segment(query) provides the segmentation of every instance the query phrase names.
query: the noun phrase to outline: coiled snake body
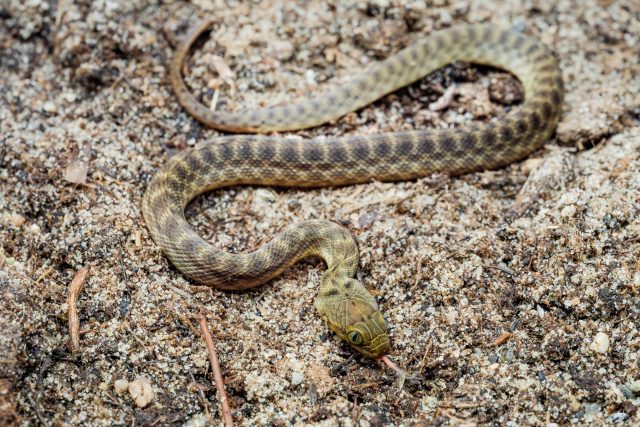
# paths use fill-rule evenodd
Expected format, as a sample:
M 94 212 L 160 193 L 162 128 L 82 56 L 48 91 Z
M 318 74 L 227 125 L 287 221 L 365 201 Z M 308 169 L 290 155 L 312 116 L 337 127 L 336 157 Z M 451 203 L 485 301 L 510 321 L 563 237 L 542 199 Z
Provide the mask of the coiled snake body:
M 489 65 L 510 71 L 518 77 L 525 89 L 525 101 L 517 111 L 486 124 L 478 124 L 461 129 L 434 129 L 373 135 L 304 140 L 255 135 L 225 136 L 204 142 L 173 157 L 152 179 L 143 198 L 143 214 L 151 235 L 173 264 L 187 276 L 200 283 L 222 289 L 245 289 L 267 282 L 301 259 L 310 256 L 321 256 L 327 264 L 315 303 L 319 313 L 336 333 L 367 357 L 378 358 L 384 356 L 390 348 L 387 326 L 373 297 L 354 277 L 358 264 L 358 252 L 355 240 L 345 228 L 331 221 L 311 220 L 291 225 L 263 246 L 250 253 L 230 254 L 217 249 L 197 235 L 185 219 L 184 208 L 198 194 L 220 187 L 251 184 L 274 186 L 315 187 L 363 183 L 374 179 L 382 181 L 411 180 L 437 172 L 457 175 L 480 170 L 498 168 L 520 159 L 541 146 L 552 134 L 560 117 L 563 94 L 562 78 L 556 59 L 543 45 L 525 36 L 489 25 L 465 25 L 437 32 L 377 64 L 348 82 L 295 103 L 251 111 L 230 112 L 212 111 L 200 103 L 188 90 L 182 78 L 181 69 L 193 43 L 209 26 L 205 23 L 194 30 L 177 51 L 170 69 L 171 80 L 181 105 L 206 126 L 233 132 L 263 132 L 299 129 L 318 125 L 357 109 L 454 61 L 465 61 Z

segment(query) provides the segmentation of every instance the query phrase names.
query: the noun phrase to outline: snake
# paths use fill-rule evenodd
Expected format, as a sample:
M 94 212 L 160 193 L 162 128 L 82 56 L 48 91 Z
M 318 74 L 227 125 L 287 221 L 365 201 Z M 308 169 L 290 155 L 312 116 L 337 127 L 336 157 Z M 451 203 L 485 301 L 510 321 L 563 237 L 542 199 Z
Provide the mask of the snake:
M 197 234 L 186 219 L 185 209 L 194 198 L 207 191 L 234 186 L 250 185 L 309 188 L 343 186 L 376 181 L 407 181 L 439 173 L 452 176 L 500 168 L 522 159 L 539 148 L 552 137 L 562 112 L 563 82 L 558 61 L 550 49 L 535 39 L 516 31 L 491 24 L 464 24 L 435 31 L 383 60 L 372 64 L 349 79 L 280 105 L 239 111 L 212 110 L 201 103 L 184 82 L 183 69 L 195 42 L 210 29 L 212 21 L 205 21 L 193 29 L 177 47 L 169 68 L 169 77 L 180 105 L 203 125 L 234 134 L 214 137 L 174 154 L 152 177 L 143 196 L 142 213 L 151 236 L 172 264 L 183 274 L 197 283 L 224 290 L 243 290 L 266 283 L 300 260 L 309 257 L 321 257 L 326 265 L 314 303 L 318 314 L 339 337 L 368 359 L 384 359 L 391 349 L 389 326 L 371 292 L 356 277 L 359 260 L 358 244 L 350 231 L 335 221 L 314 219 L 291 224 L 263 245 L 249 252 L 231 253 L 220 250 Z M 519 80 L 524 90 L 524 101 L 511 111 L 491 120 L 458 127 L 305 139 L 280 136 L 272 133 L 314 127 L 359 109 L 457 60 L 506 70 Z

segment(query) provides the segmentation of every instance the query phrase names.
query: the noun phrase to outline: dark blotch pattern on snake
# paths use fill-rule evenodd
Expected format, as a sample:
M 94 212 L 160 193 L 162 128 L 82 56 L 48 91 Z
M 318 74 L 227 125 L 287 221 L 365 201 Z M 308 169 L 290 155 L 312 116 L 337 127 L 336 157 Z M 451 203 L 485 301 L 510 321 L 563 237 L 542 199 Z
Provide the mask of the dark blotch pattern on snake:
M 254 252 L 233 254 L 220 251 L 197 235 L 185 219 L 184 210 L 188 203 L 199 194 L 216 188 L 252 184 L 271 186 L 310 187 L 334 186 L 368 182 L 374 179 L 381 181 L 413 180 L 439 171 L 454 175 L 501 167 L 523 158 L 541 146 L 552 134 L 560 117 L 563 94 L 562 78 L 556 59 L 542 44 L 523 35 L 489 25 L 467 25 L 436 32 L 370 68 L 350 81 L 295 103 L 251 111 L 230 112 L 212 111 L 197 101 L 183 82 L 181 70 L 192 45 L 210 24 L 206 22 L 193 31 L 177 51 L 170 69 L 171 80 L 181 105 L 204 125 L 227 131 L 253 133 L 307 128 L 327 122 L 366 105 L 454 61 L 465 61 L 505 69 L 518 77 L 524 87 L 525 101 L 516 111 L 487 123 L 460 129 L 433 129 L 362 136 L 301 140 L 255 135 L 225 136 L 204 142 L 175 156 L 154 176 L 145 193 L 143 203 L 144 218 L 153 238 L 176 267 L 196 282 L 222 289 L 245 289 L 267 282 L 301 259 L 310 256 L 321 256 L 327 264 L 316 300 L 317 310 L 335 332 L 365 356 L 377 358 L 386 354 L 390 347 L 386 323 L 372 295 L 354 277 L 358 264 L 358 250 L 354 238 L 346 229 L 334 222 L 314 220 L 293 224 Z

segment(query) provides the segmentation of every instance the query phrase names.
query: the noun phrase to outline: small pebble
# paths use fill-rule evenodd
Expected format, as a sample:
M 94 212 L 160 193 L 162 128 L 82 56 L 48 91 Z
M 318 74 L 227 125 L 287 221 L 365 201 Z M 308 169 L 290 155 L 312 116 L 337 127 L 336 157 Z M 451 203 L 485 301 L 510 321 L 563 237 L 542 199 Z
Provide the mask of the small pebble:
M 314 71 L 310 69 L 307 69 L 305 73 L 305 80 L 306 80 L 308 84 L 316 84 L 316 75 Z
M 19 227 L 25 224 L 26 220 L 26 218 L 20 214 L 14 213 L 9 216 L 9 220 L 12 225 L 16 227 Z
M 635 393 L 640 393 L 640 380 L 636 380 L 630 384 L 629 387 L 630 390 Z
M 560 215 L 564 218 L 568 218 L 573 217 L 576 213 L 577 210 L 575 205 L 568 205 L 561 209 Z
M 208 424 L 208 419 L 206 415 L 207 414 L 199 413 L 188 419 L 183 425 L 183 427 L 206 427 Z
M 625 399 L 632 399 L 634 396 L 634 392 L 628 387 L 624 385 L 623 385 L 619 387 L 620 392 L 621 392 Z
M 574 411 L 577 411 L 581 409 L 582 407 L 582 405 L 575 396 L 571 395 L 570 394 L 569 399 L 571 405 L 571 409 Z
M 293 386 L 298 385 L 302 383 L 304 379 L 304 377 L 303 373 L 297 372 L 293 372 L 291 378 L 291 382 Z
M 629 419 L 629 415 L 625 413 L 621 412 L 617 412 L 612 414 L 608 417 L 608 420 L 614 423 L 619 423 L 627 421 Z
M 145 377 L 137 377 L 134 381 L 130 383 L 128 389 L 131 396 L 134 400 L 137 406 L 142 408 L 146 406 L 152 401 L 154 397 L 154 393 L 152 385 L 151 380 Z
M 57 113 L 57 107 L 55 103 L 51 101 L 46 101 L 43 105 L 43 107 L 42 107 L 45 112 L 53 114 Z
M 609 348 L 609 339 L 608 335 L 602 332 L 598 332 L 589 347 L 589 349 L 595 352 L 601 353 L 603 354 L 607 352 Z
M 276 58 L 280 60 L 285 61 L 291 59 L 295 52 L 294 46 L 290 41 L 286 40 L 280 40 L 273 43 L 272 47 Z
M 506 361 L 512 361 L 514 358 L 514 353 L 512 348 L 510 348 L 504 353 L 504 357 Z
M 452 309 L 452 310 L 446 313 L 445 315 L 446 319 L 449 324 L 455 324 L 458 316 L 458 312 L 457 311 Z
M 115 391 L 117 394 L 121 394 L 127 391 L 129 387 L 129 383 L 130 384 L 128 380 L 123 378 L 124 379 L 119 379 L 114 382 L 114 387 Z
M 277 194 L 272 191 L 273 190 L 263 188 L 259 188 L 254 191 L 252 204 L 252 208 L 254 212 L 259 213 L 264 213 L 268 206 L 274 203 L 277 198 Z
M 591 402 L 583 403 L 583 407 L 586 413 L 591 414 L 596 414 L 600 412 L 602 408 L 600 404 Z

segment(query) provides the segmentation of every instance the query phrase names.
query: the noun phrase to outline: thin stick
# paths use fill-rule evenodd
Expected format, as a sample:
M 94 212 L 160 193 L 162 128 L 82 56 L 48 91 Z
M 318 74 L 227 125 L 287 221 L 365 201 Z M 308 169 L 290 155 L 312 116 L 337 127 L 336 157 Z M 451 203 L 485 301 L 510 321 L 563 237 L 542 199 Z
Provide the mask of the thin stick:
M 69 345 L 71 353 L 77 353 L 80 349 L 80 331 L 79 333 L 80 323 L 76 303 L 79 294 L 82 290 L 86 279 L 89 273 L 90 269 L 89 267 L 82 267 L 75 275 L 70 285 L 67 299 L 68 311 L 68 319 L 70 339 Z
M 205 319 L 201 317 L 200 322 L 200 330 L 208 349 L 210 362 L 219 399 L 225 427 L 233 427 L 233 421 L 229 404 L 225 390 L 217 353 Z
M 205 396 L 201 386 L 196 381 L 192 373 L 190 372 L 189 371 L 190 378 L 191 376 L 192 383 L 197 390 L 198 390 L 202 403 L 204 407 L 206 417 L 209 422 L 213 423 L 210 413 L 208 404 Z

